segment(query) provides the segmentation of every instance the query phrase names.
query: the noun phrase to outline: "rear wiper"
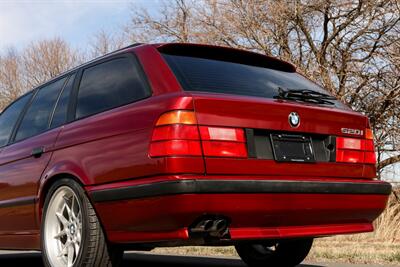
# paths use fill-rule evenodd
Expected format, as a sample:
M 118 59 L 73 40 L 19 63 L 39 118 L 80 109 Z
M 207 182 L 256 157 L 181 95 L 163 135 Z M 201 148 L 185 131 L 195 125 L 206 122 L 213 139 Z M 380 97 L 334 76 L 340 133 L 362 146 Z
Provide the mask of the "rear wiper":
M 330 95 L 323 93 L 307 89 L 285 89 L 281 87 L 278 87 L 278 95 L 274 96 L 274 98 L 279 99 L 284 99 L 298 101 L 307 102 L 317 104 L 322 104 L 335 105 L 335 103 L 328 100 L 336 100 L 336 98 Z

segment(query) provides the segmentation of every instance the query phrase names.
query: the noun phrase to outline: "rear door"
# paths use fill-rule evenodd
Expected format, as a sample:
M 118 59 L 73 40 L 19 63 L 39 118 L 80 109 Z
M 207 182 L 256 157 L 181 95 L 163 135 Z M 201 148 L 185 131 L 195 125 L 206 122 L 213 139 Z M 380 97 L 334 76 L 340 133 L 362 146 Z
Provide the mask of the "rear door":
M 79 86 L 75 87 L 72 94 L 73 103 L 75 103 L 69 118 L 70 123 L 64 126 L 57 141 L 50 165 L 61 161 L 80 167 L 84 174 L 81 173 L 80 179 L 90 178 L 85 183 L 89 184 L 110 182 L 112 180 L 120 180 L 142 175 L 144 171 L 148 170 L 150 160 L 147 156 L 148 139 L 150 131 L 146 128 L 153 123 L 152 119 L 142 115 L 147 109 L 151 110 L 144 100 L 151 95 L 151 91 L 139 63 L 133 54 L 120 54 L 91 64 L 84 67 L 77 76 Z
M 50 121 L 57 101 L 61 91 L 69 78 L 64 77 L 35 91 L 35 95 L 26 108 L 24 114 L 19 118 L 19 122 L 10 137 L 10 144 L 5 147 L 0 156 L 0 181 L 1 185 L 0 190 L 0 234 L 4 235 L 13 234 L 33 234 L 37 233 L 38 229 L 36 222 L 34 206 L 36 199 L 38 184 L 43 171 L 51 158 L 52 150 L 53 145 L 61 128 L 50 129 Z

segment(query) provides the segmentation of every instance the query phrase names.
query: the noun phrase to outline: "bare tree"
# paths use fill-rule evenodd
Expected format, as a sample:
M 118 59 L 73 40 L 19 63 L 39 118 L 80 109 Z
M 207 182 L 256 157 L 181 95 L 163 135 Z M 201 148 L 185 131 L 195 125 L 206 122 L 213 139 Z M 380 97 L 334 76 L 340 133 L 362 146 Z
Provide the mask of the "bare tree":
M 104 30 L 101 30 L 95 34 L 89 46 L 90 52 L 90 57 L 95 58 L 106 54 L 121 48 L 128 45 L 129 43 L 128 39 L 122 32 L 121 34 L 117 33 L 111 33 Z
M 385 153 L 380 157 L 379 168 L 381 168 L 400 162 L 400 115 L 400 46 L 400 42 L 397 41 L 385 48 L 386 54 L 385 56 L 390 63 L 381 68 L 380 80 L 383 81 L 379 85 L 385 89 L 382 90 L 387 92 L 383 97 L 383 101 L 377 101 L 378 106 L 373 117 L 375 121 L 375 127 L 379 129 L 377 132 L 381 136 L 377 139 L 381 141 L 378 147 L 378 149 Z M 400 28 L 395 29 L 400 37 Z
M 12 101 L 25 92 L 55 77 L 61 73 L 75 66 L 81 62 L 83 57 L 78 51 L 73 49 L 63 40 L 59 38 L 45 40 L 33 43 L 20 52 L 15 49 L 11 49 L 3 55 L 0 55 L 0 111 Z
M 376 134 L 378 154 L 380 160 L 379 169 L 400 161 L 400 156 L 386 153 L 386 144 L 392 142 L 399 151 L 400 105 L 399 70 L 398 66 L 400 14 L 399 2 L 395 0 L 359 0 L 355 1 L 339 0 L 203 0 L 199 1 L 185 0 L 164 1 L 157 13 L 151 13 L 144 9 L 136 7 L 132 9 L 132 20 L 125 30 L 132 40 L 141 38 L 145 41 L 155 42 L 162 41 L 209 43 L 246 49 L 272 55 L 291 62 L 298 66 L 298 70 L 324 87 L 354 109 L 364 113 L 371 118 L 371 124 Z
M 153 19 L 153 17 L 149 11 L 139 6 L 132 6 L 133 13 L 132 20 L 133 21 L 124 28 L 127 40 L 128 38 L 132 42 L 156 42 L 169 41 L 186 42 L 193 40 L 194 36 L 192 36 L 196 17 L 193 12 L 193 7 L 197 6 L 197 1 L 193 0 L 174 0 L 173 2 L 167 1 L 161 2 L 160 12 L 157 15 L 157 19 Z
M 43 40 L 28 46 L 22 54 L 22 63 L 24 70 L 25 79 L 28 87 L 34 87 L 44 82 L 77 65 L 82 59 L 77 51 L 73 49 L 63 40 L 59 38 L 55 38 L 50 40 Z
M 16 50 L 14 49 L 9 49 L 5 55 L 0 57 L 0 110 L 2 110 L 7 104 L 15 99 L 20 95 L 24 93 L 26 89 L 24 85 L 21 64 L 21 59 Z

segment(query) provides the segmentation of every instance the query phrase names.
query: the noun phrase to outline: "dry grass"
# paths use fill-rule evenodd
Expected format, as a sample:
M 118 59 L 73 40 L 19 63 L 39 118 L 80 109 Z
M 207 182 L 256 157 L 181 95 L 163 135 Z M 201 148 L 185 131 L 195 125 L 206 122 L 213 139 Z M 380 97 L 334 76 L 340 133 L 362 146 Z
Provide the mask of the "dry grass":
M 382 215 L 375 222 L 375 231 L 372 233 L 353 235 L 346 235 L 317 239 L 307 260 L 311 261 L 326 262 L 334 261 L 339 262 L 362 263 L 393 265 L 400 264 L 400 201 L 392 194 L 388 207 Z M 167 254 L 206 256 L 215 256 L 238 257 L 233 247 L 182 247 L 180 248 L 161 248 L 153 250 L 156 253 Z M 396 192 L 400 197 L 400 189 Z
M 384 213 L 375 221 L 375 231 L 373 236 L 378 239 L 386 241 L 395 242 L 400 242 L 400 199 L 397 197 L 400 196 L 400 189 L 397 189 L 391 196 L 388 206 Z

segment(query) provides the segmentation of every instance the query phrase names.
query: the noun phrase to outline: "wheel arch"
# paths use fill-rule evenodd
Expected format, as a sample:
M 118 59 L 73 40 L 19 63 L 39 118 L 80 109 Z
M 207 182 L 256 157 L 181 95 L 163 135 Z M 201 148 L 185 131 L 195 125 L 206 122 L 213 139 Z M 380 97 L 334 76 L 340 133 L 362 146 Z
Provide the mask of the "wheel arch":
M 79 248 L 84 252 L 79 252 L 79 256 L 75 256 L 76 262 L 81 262 L 79 265 L 86 262 L 89 258 L 93 263 L 101 261 L 103 266 L 111 266 L 110 263 L 119 261 L 122 256 L 122 251 L 116 247 L 114 249 L 110 249 L 107 237 L 104 228 L 95 211 L 88 212 L 95 209 L 91 204 L 91 200 L 81 179 L 72 174 L 67 172 L 55 174 L 46 178 L 45 182 L 41 183 L 40 197 L 37 202 L 39 225 L 46 223 L 46 227 L 40 229 L 40 244 L 44 257 L 45 265 L 49 267 L 48 255 L 54 255 L 54 253 L 49 254 L 47 249 L 49 243 L 45 240 L 48 240 L 47 221 L 42 221 L 42 217 L 47 217 L 49 213 L 44 216 L 42 212 L 46 210 L 46 204 L 52 202 L 52 200 L 48 201 L 48 196 L 55 192 L 59 192 L 58 189 L 64 186 L 69 187 L 76 195 L 76 197 L 82 200 L 81 204 L 82 204 L 81 208 L 86 207 L 84 212 L 81 213 L 83 217 L 81 218 L 87 218 L 85 225 L 86 230 L 82 230 L 82 239 L 87 240 L 83 244 L 87 243 L 88 245 Z M 92 251 L 99 251 L 100 248 L 102 252 L 98 252 L 94 257 Z M 91 226 L 94 221 L 96 222 L 96 227 Z M 96 233 L 96 240 L 91 239 Z M 57 251 L 58 256 L 60 251 Z M 106 258 L 103 257 L 107 254 Z
M 80 184 L 85 191 L 85 186 L 92 184 L 89 177 L 85 171 L 79 165 L 74 162 L 70 161 L 60 161 L 56 162 L 50 162 L 46 169 L 45 169 L 39 182 L 37 194 L 36 199 L 36 211 L 35 209 L 37 225 L 40 226 L 42 214 L 42 210 L 48 191 L 51 187 L 58 179 L 63 178 L 68 178 L 73 180 Z
M 55 181 L 61 177 L 73 179 L 83 187 L 91 184 L 93 182 L 89 178 L 88 174 L 84 170 L 80 165 L 74 162 L 70 161 L 62 161 L 54 162 L 54 164 L 52 160 L 44 171 L 39 182 L 37 194 L 36 198 L 40 208 L 43 204 L 48 190 Z
M 94 184 L 94 181 L 90 177 L 88 173 L 84 171 L 84 168 L 74 162 L 70 161 L 61 161 L 56 164 L 50 164 L 43 173 L 41 178 L 39 182 L 37 194 L 36 198 L 35 209 L 36 223 L 40 230 L 41 226 L 44 206 L 46 199 L 47 195 L 52 185 L 57 181 L 62 178 L 67 178 L 73 180 L 79 184 L 82 188 L 86 194 L 94 209 L 97 213 L 95 204 L 85 188 Z M 98 218 L 100 223 L 103 227 L 102 220 L 99 215 Z M 107 233 L 105 232 L 106 239 L 108 239 Z
M 74 174 L 67 172 L 60 172 L 62 173 L 58 173 L 51 175 L 53 176 L 47 176 L 46 178 L 41 180 L 40 186 L 38 192 L 36 204 L 36 211 L 37 217 L 36 219 L 39 226 L 41 223 L 43 207 L 48 193 L 52 185 L 57 181 L 62 178 L 65 178 L 73 180 L 79 184 L 85 190 L 85 186 L 81 179 Z

